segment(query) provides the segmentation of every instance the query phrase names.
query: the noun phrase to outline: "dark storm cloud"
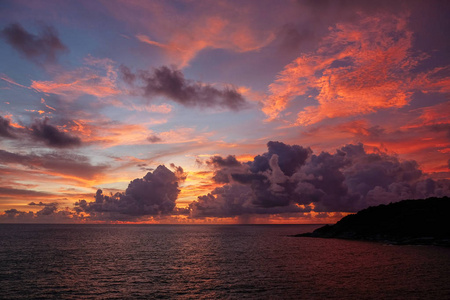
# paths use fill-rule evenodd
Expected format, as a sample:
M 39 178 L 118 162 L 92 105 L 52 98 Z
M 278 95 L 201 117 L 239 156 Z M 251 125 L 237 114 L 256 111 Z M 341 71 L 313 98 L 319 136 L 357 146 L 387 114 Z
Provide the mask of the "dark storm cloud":
M 62 153 L 49 153 L 38 155 L 40 154 L 25 154 L 9 152 L 0 149 L 0 164 L 8 165 L 15 164 L 20 164 L 31 169 L 49 170 L 53 173 L 75 176 L 81 178 L 88 179 L 92 179 L 106 170 L 108 166 L 102 165 L 91 165 L 87 157 L 83 156 L 70 154 L 61 152 Z
M 310 211 L 309 207 L 301 208 L 295 204 L 295 184 L 289 182 L 288 178 L 303 165 L 310 154 L 312 150 L 295 145 L 290 146 L 280 142 L 271 142 L 267 144 L 268 152 L 255 157 L 253 161 L 242 164 L 236 161 L 231 155 L 226 158 L 213 157 L 207 162 L 216 168 L 213 179 L 219 183 L 229 183 L 224 186 L 216 189 L 207 195 L 199 197 L 197 202 L 190 204 L 192 216 L 197 217 L 210 216 L 223 217 L 254 213 L 259 214 Z
M 297 145 L 290 146 L 281 142 L 271 141 L 267 143 L 268 152 L 260 156 L 255 157 L 254 162 L 250 164 L 250 168 L 253 173 L 266 170 L 270 164 L 269 161 L 275 153 L 278 157 L 278 165 L 285 175 L 290 176 L 301 166 L 303 165 L 308 157 L 311 153 L 311 149 L 302 147 Z
M 37 140 L 43 141 L 47 145 L 51 147 L 62 148 L 69 148 L 76 147 L 81 145 L 81 139 L 77 137 L 71 135 L 65 132 L 58 130 L 58 128 L 48 124 L 48 118 L 43 121 L 36 121 L 31 127 L 32 132 L 32 136 Z
M 293 202 L 286 205 L 282 205 L 270 207 L 262 207 L 255 205 L 248 199 L 254 199 L 253 190 L 249 185 L 235 184 L 230 184 L 214 189 L 211 193 L 199 197 L 197 201 L 191 203 L 189 207 L 191 216 L 196 218 L 203 217 L 220 217 L 218 218 L 238 216 L 249 214 L 274 214 L 300 212 L 308 212 L 312 209 L 308 207 L 302 208 L 296 205 Z
M 54 63 L 58 54 L 67 51 L 67 47 L 61 42 L 54 28 L 49 26 L 44 26 L 39 34 L 35 35 L 25 30 L 20 24 L 15 23 L 9 25 L 2 30 L 0 36 L 16 50 L 27 58 L 38 64 L 43 63 Z
M 450 195 L 450 180 L 423 179 L 423 175 L 415 161 L 399 161 L 397 157 L 382 153 L 367 153 L 362 144 L 345 146 L 332 154 L 325 152 L 315 155 L 311 150 L 296 145 L 292 146 L 277 142 L 268 142 L 269 152 L 255 157 L 253 161 L 243 164 L 240 168 L 216 167 L 215 174 L 227 179 L 216 182 L 228 183 L 222 187 L 217 188 L 207 195 L 200 197 L 190 205 L 192 217 L 227 217 L 245 214 L 310 211 L 310 205 L 314 205 L 314 210 L 320 212 L 353 212 L 374 205 L 407 199 L 412 199 Z
M 233 87 L 229 86 L 220 89 L 208 84 L 203 83 L 186 79 L 181 71 L 165 66 L 159 68 L 155 68 L 152 72 L 140 70 L 135 75 L 127 66 L 121 66 L 120 70 L 123 80 L 132 86 L 140 92 L 146 97 L 151 98 L 155 96 L 164 96 L 174 101 L 187 107 L 219 107 L 226 108 L 237 111 L 247 107 L 247 103 L 243 96 Z
M 212 178 L 216 183 L 229 183 L 230 179 L 231 173 L 236 172 L 243 167 L 241 164 L 234 156 L 229 155 L 228 157 L 224 158 L 220 156 L 214 156 L 207 160 L 206 164 L 215 170 L 214 175 Z
M 13 129 L 10 124 L 10 121 L 0 116 L 0 137 L 11 138 L 15 138 L 15 136 L 13 133 Z
M 180 191 L 178 188 L 178 182 L 184 179 L 177 176 L 178 175 L 185 176 L 182 168 L 176 169 L 175 173 L 164 166 L 160 164 L 153 173 L 149 172 L 142 178 L 135 179 L 130 182 L 126 190 L 122 193 L 118 192 L 109 196 L 103 194 L 102 190 L 98 190 L 95 196 L 95 201 L 89 202 L 82 200 L 78 201 L 75 205 L 78 212 L 88 212 L 92 217 L 102 219 L 132 219 L 144 216 L 164 215 L 171 214 L 175 208 L 175 202 Z

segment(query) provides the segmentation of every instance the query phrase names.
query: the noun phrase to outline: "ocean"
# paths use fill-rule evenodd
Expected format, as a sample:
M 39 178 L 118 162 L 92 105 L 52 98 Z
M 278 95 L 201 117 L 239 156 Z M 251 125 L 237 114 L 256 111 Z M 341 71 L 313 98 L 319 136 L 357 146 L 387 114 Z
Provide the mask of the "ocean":
M 256 299 L 450 299 L 450 249 L 436 246 L 394 246 L 377 243 L 331 239 L 298 238 L 289 236 L 314 230 L 319 225 L 43 225 L 0 224 L 0 299 Z

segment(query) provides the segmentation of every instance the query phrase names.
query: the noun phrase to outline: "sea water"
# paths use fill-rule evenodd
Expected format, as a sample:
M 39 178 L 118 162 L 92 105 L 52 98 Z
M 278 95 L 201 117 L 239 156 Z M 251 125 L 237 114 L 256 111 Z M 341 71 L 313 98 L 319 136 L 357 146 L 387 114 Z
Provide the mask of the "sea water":
M 378 243 L 332 239 L 298 238 L 289 235 L 313 231 L 318 225 L 18 225 L 0 224 L 0 299 L 7 299 L 244 299 L 450 299 L 450 249 L 436 246 L 395 246 Z

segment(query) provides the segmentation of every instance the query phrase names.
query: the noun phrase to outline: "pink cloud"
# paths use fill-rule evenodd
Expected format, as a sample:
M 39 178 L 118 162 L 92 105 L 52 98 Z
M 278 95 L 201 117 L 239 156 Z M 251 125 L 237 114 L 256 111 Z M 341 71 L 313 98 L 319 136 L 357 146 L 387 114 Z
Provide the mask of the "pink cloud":
M 160 48 L 164 51 L 171 63 L 180 68 L 188 66 L 191 60 L 201 51 L 208 48 L 225 49 L 237 52 L 245 52 L 256 51 L 266 46 L 276 38 L 272 28 L 265 30 L 260 28 L 257 24 L 253 24 L 252 20 L 255 10 L 248 10 L 243 3 L 238 9 L 233 3 L 217 1 L 212 5 L 205 5 L 205 3 L 195 2 L 190 3 L 187 9 L 180 11 L 175 7 L 164 1 L 140 2 L 123 1 L 115 2 L 108 1 L 105 5 L 114 16 L 130 25 L 137 31 L 135 36 L 140 41 L 150 46 Z
M 57 94 L 66 96 L 70 99 L 76 98 L 84 94 L 92 95 L 100 98 L 117 95 L 120 91 L 116 84 L 117 74 L 114 68 L 112 60 L 106 59 L 96 59 L 89 56 L 85 60 L 85 66 L 72 71 L 63 72 L 57 75 L 53 81 L 34 81 L 33 79 L 30 87 L 40 92 Z

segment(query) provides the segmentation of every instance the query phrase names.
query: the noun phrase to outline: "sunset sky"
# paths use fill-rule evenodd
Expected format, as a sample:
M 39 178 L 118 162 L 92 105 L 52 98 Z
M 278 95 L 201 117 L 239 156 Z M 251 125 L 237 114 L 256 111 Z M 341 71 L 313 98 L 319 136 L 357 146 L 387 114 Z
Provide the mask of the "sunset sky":
M 253 223 L 324 223 L 336 221 L 344 215 L 370 206 L 402 200 L 450 195 L 450 1 L 212 1 L 9 1 L 0 1 L 0 222 L 46 222 Z

